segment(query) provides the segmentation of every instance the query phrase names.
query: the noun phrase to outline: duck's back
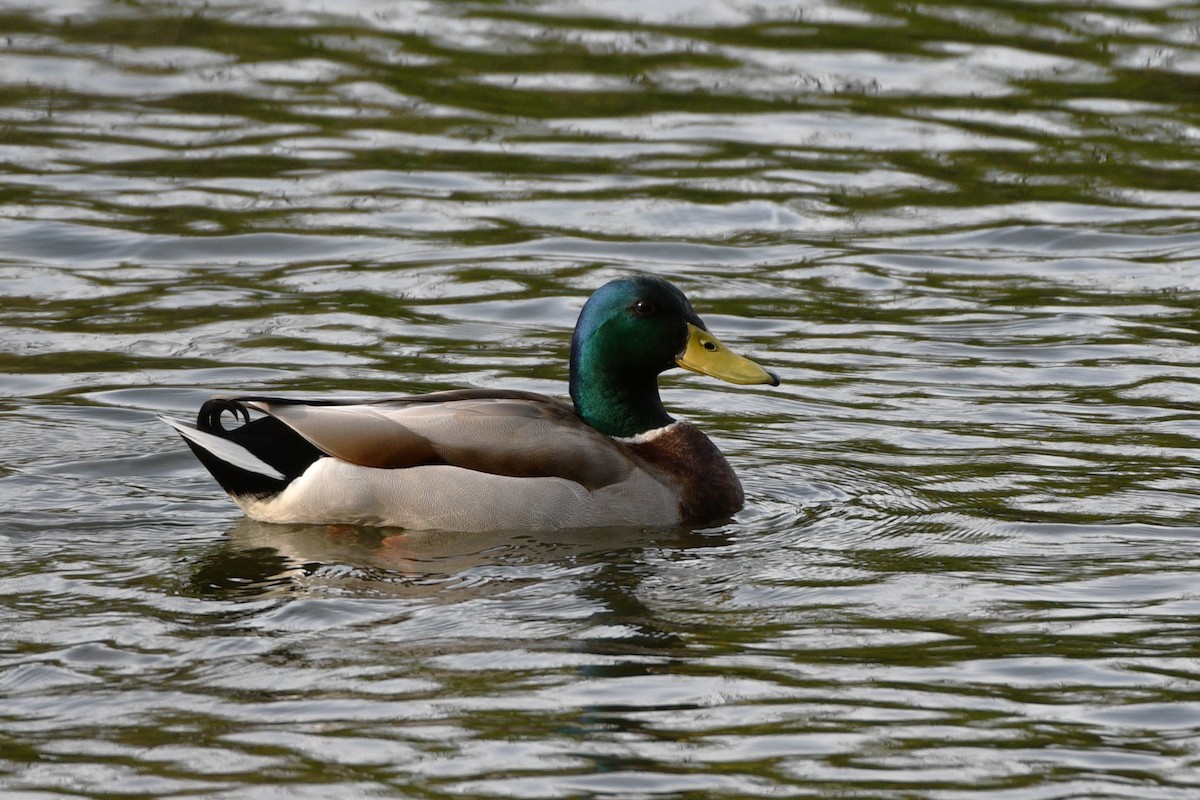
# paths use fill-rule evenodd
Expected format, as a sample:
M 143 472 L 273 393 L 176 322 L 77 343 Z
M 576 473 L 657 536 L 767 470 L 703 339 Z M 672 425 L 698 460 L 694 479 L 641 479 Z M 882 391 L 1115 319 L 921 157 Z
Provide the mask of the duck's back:
M 679 494 L 669 477 L 647 463 L 631 448 L 602 435 L 579 420 L 569 405 L 535 393 L 466 390 L 370 402 L 313 402 L 271 397 L 214 399 L 201 410 L 197 427 L 173 423 L 230 495 L 252 518 L 274 522 L 366 524 L 423 529 L 489 530 L 675 524 L 683 520 Z M 230 430 L 223 427 L 222 414 L 229 411 L 248 419 L 250 409 L 266 415 Z

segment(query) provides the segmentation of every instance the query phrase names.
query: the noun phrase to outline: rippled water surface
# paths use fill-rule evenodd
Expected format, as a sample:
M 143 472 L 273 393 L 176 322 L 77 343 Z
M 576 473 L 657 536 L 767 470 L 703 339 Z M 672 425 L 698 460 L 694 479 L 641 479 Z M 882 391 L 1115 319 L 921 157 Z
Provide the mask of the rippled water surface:
M 44 0 L 0 4 L 0 789 L 6 798 L 789 797 L 1184 800 L 1200 796 L 1200 46 L 1200 10 L 1188 2 L 509 2 Z M 599 531 L 483 536 L 260 525 L 243 519 L 157 414 L 188 415 L 213 392 L 379 395 L 487 385 L 563 394 L 570 329 L 585 296 L 607 278 L 641 271 L 679 283 L 717 334 L 782 373 L 781 388 L 744 389 L 678 373 L 663 380 L 667 406 L 709 429 L 741 474 L 750 502 L 733 523 L 698 531 Z

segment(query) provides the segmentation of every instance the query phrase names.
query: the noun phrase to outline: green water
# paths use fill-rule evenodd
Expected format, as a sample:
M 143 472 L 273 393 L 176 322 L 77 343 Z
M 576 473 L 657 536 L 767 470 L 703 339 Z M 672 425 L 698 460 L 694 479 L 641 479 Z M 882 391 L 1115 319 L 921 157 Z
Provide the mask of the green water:
M 1200 150 L 1200 10 L 1188 3 L 369 2 L 48 2 L 0 3 L 0 791 L 5 798 L 696 797 L 1189 800 L 1200 794 L 1200 380 Z M 608 278 L 646 271 L 674 280 L 721 339 L 782 373 L 780 388 L 738 388 L 681 372 L 663 380 L 667 407 L 707 429 L 741 474 L 749 504 L 733 523 L 701 531 L 596 531 L 502 537 L 273 526 L 246 521 L 157 415 L 189 416 L 211 393 L 389 394 L 481 385 L 564 394 L 570 331 L 584 297 Z

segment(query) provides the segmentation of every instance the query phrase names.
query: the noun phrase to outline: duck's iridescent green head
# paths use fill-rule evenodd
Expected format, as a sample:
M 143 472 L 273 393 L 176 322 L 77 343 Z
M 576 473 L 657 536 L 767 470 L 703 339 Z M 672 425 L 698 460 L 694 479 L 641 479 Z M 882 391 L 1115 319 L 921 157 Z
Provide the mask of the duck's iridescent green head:
M 614 280 L 600 287 L 584 305 L 572 339 L 570 392 L 578 414 L 592 427 L 611 436 L 632 436 L 673 422 L 659 399 L 657 375 L 676 365 L 735 383 L 779 385 L 779 377 L 751 361 L 731 352 L 712 336 L 683 293 L 675 286 L 657 277 L 641 276 Z

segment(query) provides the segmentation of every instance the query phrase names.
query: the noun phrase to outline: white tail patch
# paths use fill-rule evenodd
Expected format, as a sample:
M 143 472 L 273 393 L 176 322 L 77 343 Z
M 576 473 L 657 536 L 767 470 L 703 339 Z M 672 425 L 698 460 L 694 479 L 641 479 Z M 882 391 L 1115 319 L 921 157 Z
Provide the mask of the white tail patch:
M 160 416 L 161 420 L 172 427 L 186 439 L 210 453 L 217 458 L 235 467 L 278 480 L 284 480 L 285 476 L 276 469 L 260 459 L 248 450 L 228 439 L 198 430 L 195 426 L 189 423 Z

